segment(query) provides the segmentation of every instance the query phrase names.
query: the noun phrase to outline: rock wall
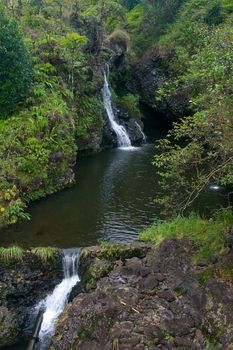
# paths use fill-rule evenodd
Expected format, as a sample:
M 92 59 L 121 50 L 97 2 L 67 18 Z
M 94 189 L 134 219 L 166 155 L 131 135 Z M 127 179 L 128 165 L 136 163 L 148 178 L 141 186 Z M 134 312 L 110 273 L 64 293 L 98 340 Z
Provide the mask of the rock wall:
M 158 247 L 134 245 L 130 247 L 120 248 L 116 246 L 111 248 L 97 248 L 84 250 L 81 257 L 81 270 L 83 278 L 83 293 L 79 294 L 66 309 L 60 318 L 49 348 L 51 350 L 65 349 L 96 350 L 146 350 L 191 349 L 195 350 L 214 349 L 230 349 L 233 342 L 233 318 L 232 314 L 233 296 L 231 285 L 228 280 L 213 275 L 208 272 L 210 268 L 204 261 L 193 264 L 191 257 L 193 249 L 189 242 L 167 239 Z M 232 265 L 233 257 L 231 253 L 228 263 Z
M 167 98 L 162 98 L 160 101 L 156 99 L 156 90 L 165 87 L 171 80 L 173 74 L 169 68 L 169 63 L 174 57 L 175 53 L 172 49 L 163 51 L 158 47 L 154 47 L 149 49 L 141 59 L 133 64 L 133 73 L 132 80 L 130 84 L 132 89 L 134 89 L 139 95 L 141 101 L 153 111 L 154 111 L 155 117 L 157 113 L 165 116 L 165 118 L 174 119 L 190 114 L 189 105 L 188 92 L 183 88 L 181 88 L 174 90 L 173 94 Z
M 1 263 L 0 266 L 0 348 L 7 345 L 15 344 L 18 340 L 27 335 L 26 329 L 27 327 L 31 328 L 33 326 L 33 322 L 29 324 L 32 308 L 37 302 L 45 297 L 62 279 L 61 256 L 59 253 L 51 262 L 44 263 L 39 259 L 29 252 L 26 252 L 22 261 L 14 263 Z

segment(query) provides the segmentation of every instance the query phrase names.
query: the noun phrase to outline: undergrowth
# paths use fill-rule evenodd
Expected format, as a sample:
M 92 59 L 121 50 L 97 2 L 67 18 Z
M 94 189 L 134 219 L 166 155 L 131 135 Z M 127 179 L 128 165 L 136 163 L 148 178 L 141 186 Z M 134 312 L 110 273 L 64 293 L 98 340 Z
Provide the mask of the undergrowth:
M 159 221 L 156 222 L 151 226 L 140 233 L 140 240 L 147 241 L 158 244 L 164 239 L 168 237 L 181 239 L 182 238 L 186 238 L 193 242 L 197 250 L 197 258 L 203 258 L 208 260 L 212 257 L 224 254 L 227 247 L 227 236 L 233 225 L 233 212 L 228 209 L 219 212 L 211 219 L 202 218 L 198 213 L 192 213 L 187 217 L 179 216 L 172 220 L 166 221 L 165 222 Z

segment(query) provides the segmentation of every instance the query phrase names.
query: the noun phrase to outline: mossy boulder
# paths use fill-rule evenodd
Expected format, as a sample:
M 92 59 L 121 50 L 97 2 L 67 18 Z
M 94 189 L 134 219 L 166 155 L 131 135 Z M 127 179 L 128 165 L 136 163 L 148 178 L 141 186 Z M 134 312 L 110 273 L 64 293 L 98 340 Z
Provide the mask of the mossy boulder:
M 89 247 L 82 250 L 80 258 L 79 267 L 80 274 L 82 278 L 82 283 L 86 291 L 95 288 L 98 280 L 103 277 L 108 275 L 109 272 L 113 269 L 115 265 L 125 261 L 130 258 L 137 256 L 138 257 L 144 257 L 150 248 L 149 244 L 140 243 L 127 245 L 102 243 L 102 246 Z

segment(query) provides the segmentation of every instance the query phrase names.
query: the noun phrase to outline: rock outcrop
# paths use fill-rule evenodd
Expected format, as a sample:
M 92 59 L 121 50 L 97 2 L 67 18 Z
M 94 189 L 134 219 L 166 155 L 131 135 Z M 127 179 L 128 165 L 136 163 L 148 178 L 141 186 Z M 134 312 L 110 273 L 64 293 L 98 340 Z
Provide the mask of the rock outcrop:
M 220 268 L 216 265 L 207 266 L 206 262 L 192 263 L 192 252 L 193 248 L 190 243 L 182 240 L 166 239 L 158 248 L 150 246 L 138 245 L 122 248 L 117 247 L 86 249 L 82 252 L 80 264 L 84 290 L 68 306 L 60 318 L 49 348 L 51 350 L 75 349 L 86 350 L 140 350 L 191 349 L 195 350 L 214 349 L 231 349 L 233 342 L 233 317 L 232 313 L 233 299 L 232 286 L 229 280 L 212 272 Z M 227 265 L 232 266 L 233 258 L 230 253 Z
M 160 100 L 156 100 L 156 90 L 165 88 L 167 83 L 172 82 L 172 74 L 169 68 L 169 62 L 174 58 L 175 52 L 172 50 L 163 50 L 158 47 L 153 47 L 145 53 L 145 54 L 139 61 L 132 64 L 132 71 L 133 73 L 131 81 L 127 82 L 128 88 L 132 91 L 140 96 L 141 103 L 150 108 L 150 113 L 153 114 L 155 119 L 159 114 L 163 115 L 165 119 L 169 119 L 173 120 L 183 116 L 190 114 L 189 105 L 189 99 L 188 97 L 189 91 L 184 88 L 176 88 L 169 97 L 164 97 Z
M 8 345 L 14 344 L 25 335 L 24 332 L 28 325 L 27 322 L 29 321 L 32 308 L 38 301 L 42 299 L 59 283 L 62 278 L 61 259 L 61 254 L 57 255 L 52 262 L 44 263 L 39 259 L 29 252 L 25 252 L 23 260 L 17 263 L 1 263 L 0 268 L 0 347 Z

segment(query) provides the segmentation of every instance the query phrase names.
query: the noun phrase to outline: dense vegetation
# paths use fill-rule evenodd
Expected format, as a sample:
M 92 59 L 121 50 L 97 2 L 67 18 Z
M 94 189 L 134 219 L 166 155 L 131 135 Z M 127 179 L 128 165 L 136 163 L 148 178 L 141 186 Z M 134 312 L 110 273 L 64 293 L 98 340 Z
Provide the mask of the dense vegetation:
M 19 102 L 26 96 L 29 89 L 32 78 L 32 67 L 28 52 L 24 44 L 16 22 L 14 19 L 7 16 L 6 12 L 3 6 L 0 3 L 0 54 L 1 58 L 0 65 L 0 119 L 14 110 Z
M 187 1 L 182 8 L 180 14 L 175 23 L 170 26 L 168 31 L 161 40 L 162 45 L 167 46 L 176 41 L 176 55 L 169 65 L 173 78 L 161 89 L 157 91 L 157 99 L 167 98 L 177 90 L 182 89 L 188 95 L 189 105 L 192 115 L 175 124 L 174 128 L 167 139 L 160 142 L 159 147 L 162 155 L 155 157 L 155 163 L 161 170 L 161 185 L 166 192 L 169 188 L 169 198 L 166 194 L 161 202 L 168 208 L 176 208 L 176 212 L 181 213 L 192 204 L 206 186 L 211 183 L 215 183 L 226 186 L 231 186 L 233 181 L 233 155 L 232 151 L 233 125 L 232 83 L 233 55 L 231 47 L 233 38 L 232 25 L 232 15 L 233 7 L 231 3 L 226 1 L 220 2 L 207 2 L 201 1 L 197 2 Z
M 92 150 L 100 150 L 103 125 L 103 107 L 101 99 L 102 69 L 106 61 L 116 62 L 111 79 L 115 90 L 114 99 L 131 114 L 140 119 L 139 102 L 142 97 L 134 83 L 134 71 L 156 53 L 154 67 L 164 74 L 163 82 L 154 92 L 154 102 L 159 110 L 165 104 L 168 115 L 170 106 L 179 98 L 186 103 L 184 111 L 173 115 L 176 125 L 167 138 L 159 143 L 160 155 L 156 156 L 154 162 L 160 172 L 162 193 L 157 200 L 167 211 L 180 214 L 192 203 L 209 182 L 231 186 L 233 181 L 232 142 L 233 123 L 232 116 L 232 67 L 233 57 L 231 48 L 233 36 L 232 27 L 233 6 L 230 0 L 212 0 L 207 2 L 203 0 L 107 0 L 84 1 L 80 0 L 6 1 L 0 7 L 0 51 L 2 59 L 0 65 L 0 225 L 16 222 L 18 218 L 27 218 L 24 209 L 28 201 L 36 199 L 73 183 L 72 167 L 75 161 L 77 146 L 98 139 Z

